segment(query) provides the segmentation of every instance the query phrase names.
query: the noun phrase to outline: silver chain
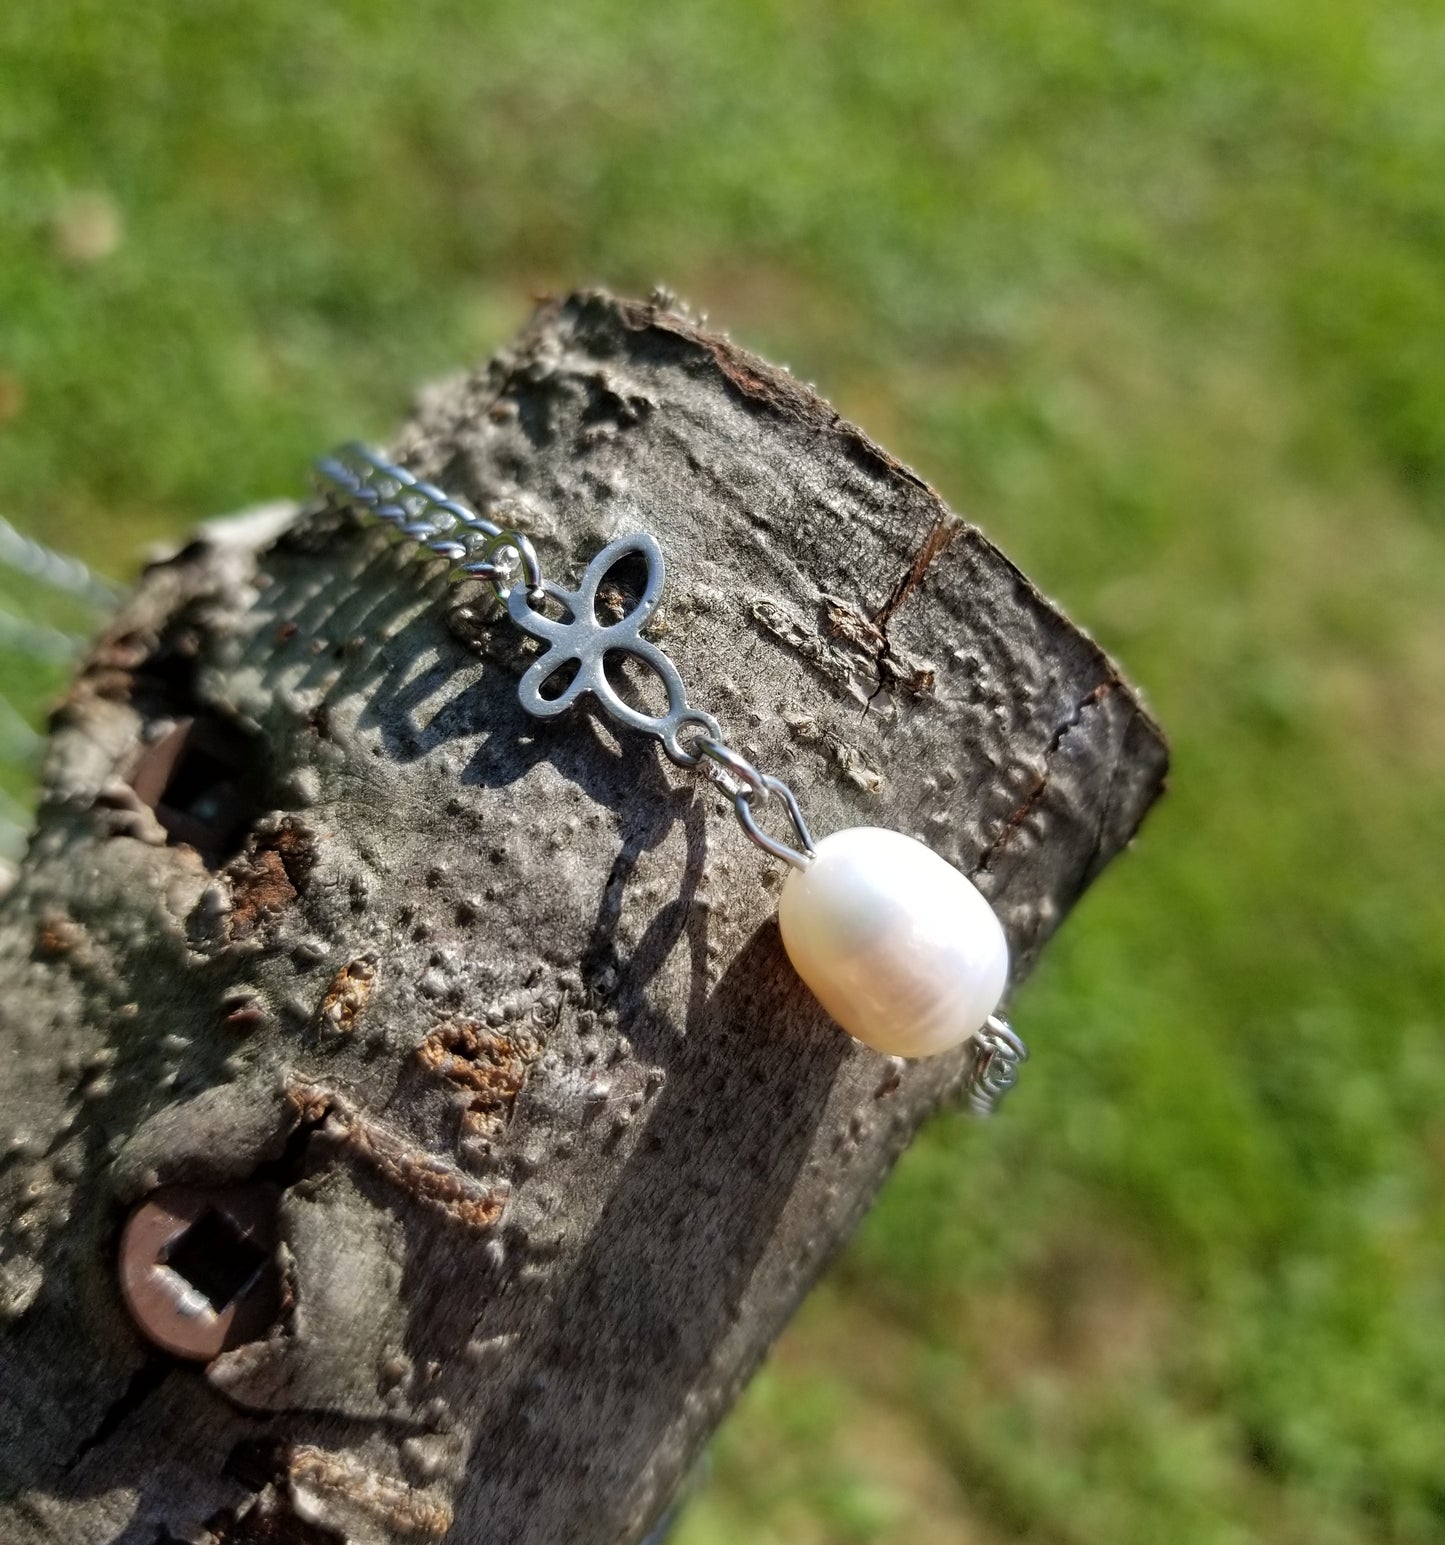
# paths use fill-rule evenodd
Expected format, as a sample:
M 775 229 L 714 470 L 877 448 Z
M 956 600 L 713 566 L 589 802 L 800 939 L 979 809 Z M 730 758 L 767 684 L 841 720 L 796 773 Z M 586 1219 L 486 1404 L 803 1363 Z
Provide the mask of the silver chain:
M 655 736 L 675 764 L 698 769 L 731 800 L 744 834 L 760 848 L 796 868 L 805 870 L 814 855 L 814 843 L 794 791 L 781 778 L 762 772 L 726 741 L 716 718 L 688 703 L 683 679 L 671 659 L 641 632 L 658 607 L 666 575 L 662 550 L 650 533 L 622 536 L 595 555 L 575 592 L 544 578 L 535 548 L 526 534 L 490 520 L 359 443 L 348 443 L 315 464 L 316 484 L 332 506 L 359 508 L 449 562 L 451 578 L 485 580 L 514 623 L 546 646 L 524 674 L 518 690 L 522 708 L 537 718 L 555 717 L 586 693 L 615 721 Z M 971 1110 L 990 1115 L 1015 1082 L 1028 1050 L 1006 1021 L 995 1014 L 974 1037 L 974 1054 L 961 1091 Z M 642 598 L 618 622 L 600 623 L 595 606 L 602 578 L 622 559 L 634 555 L 644 559 L 648 577 Z M 661 679 L 669 701 L 666 714 L 647 714 L 624 700 L 606 676 L 607 657 L 620 654 L 637 660 Z M 779 800 L 792 828 L 796 847 L 771 836 L 758 824 L 758 807 Z M 561 691 L 548 697 L 543 690 L 550 678 L 575 665 L 575 672 Z M 545 611 L 548 601 L 564 614 L 560 619 Z
M 16 529 L 10 521 L 0 515 L 0 562 L 30 579 L 36 580 L 58 591 L 67 593 L 95 608 L 108 611 L 120 600 L 120 591 L 115 585 L 99 576 L 78 558 L 55 550 Z
M 474 577 L 489 580 L 499 600 L 504 598 L 519 565 L 530 590 L 541 584 L 540 564 L 530 539 L 520 532 L 505 530 L 429 483 L 418 478 L 359 443 L 347 443 L 315 464 L 314 475 L 320 488 L 332 501 L 358 506 L 375 517 L 394 525 L 402 534 L 448 560 L 455 578 Z

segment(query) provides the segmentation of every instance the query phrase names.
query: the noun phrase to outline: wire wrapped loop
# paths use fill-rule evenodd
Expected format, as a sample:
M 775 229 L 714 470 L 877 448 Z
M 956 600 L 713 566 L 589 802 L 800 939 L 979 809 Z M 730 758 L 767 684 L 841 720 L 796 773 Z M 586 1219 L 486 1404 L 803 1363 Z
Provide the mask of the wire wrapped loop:
M 711 779 L 730 796 L 743 832 L 758 847 L 798 869 L 805 869 L 811 861 L 814 851 L 813 840 L 795 793 L 783 780 L 759 770 L 739 753 L 716 738 L 706 737 L 697 741 L 696 750 L 707 762 L 706 770 Z M 782 800 L 799 845 L 795 848 L 775 838 L 760 827 L 755 812 L 755 803 L 768 803 L 775 794 Z
M 994 1013 L 974 1036 L 974 1056 L 964 1087 L 964 1095 L 971 1111 L 981 1117 L 994 1114 L 1005 1095 L 1017 1084 L 1021 1066 L 1029 1057 L 1027 1045 L 1003 1016 Z

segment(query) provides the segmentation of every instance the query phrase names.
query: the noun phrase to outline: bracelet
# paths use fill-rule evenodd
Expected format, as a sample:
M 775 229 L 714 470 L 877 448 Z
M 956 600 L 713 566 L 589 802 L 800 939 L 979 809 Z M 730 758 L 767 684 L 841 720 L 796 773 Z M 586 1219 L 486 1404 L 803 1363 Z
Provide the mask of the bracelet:
M 781 778 L 760 771 L 728 743 L 716 718 L 690 703 L 676 664 L 642 633 L 660 603 L 667 568 L 656 538 L 643 531 L 619 537 L 594 556 L 575 591 L 545 579 L 534 545 L 523 532 L 502 527 L 362 445 L 351 443 L 315 463 L 315 481 L 330 506 L 372 516 L 448 562 L 453 579 L 485 581 L 514 624 L 545 646 L 523 675 L 517 692 L 523 709 L 535 718 L 554 718 L 586 695 L 615 722 L 656 737 L 674 764 L 699 770 L 727 796 L 748 839 L 791 867 L 777 907 L 783 946 L 798 975 L 844 1031 L 881 1053 L 910 1059 L 938 1054 L 971 1039 L 974 1051 L 962 1085 L 967 1104 L 979 1114 L 990 1114 L 1015 1082 L 1028 1049 L 997 1009 L 1008 984 L 1009 952 L 1001 923 L 971 880 L 924 844 L 902 833 L 878 827 L 845 828 L 815 842 L 793 791 Z M 607 572 L 632 555 L 643 559 L 648 574 L 642 597 L 619 621 L 603 623 L 596 614 L 597 592 Z M 666 692 L 667 712 L 650 715 L 622 699 L 606 674 L 607 658 L 621 655 L 654 671 Z M 759 826 L 758 810 L 777 799 L 791 827 L 791 842 L 781 841 Z M 545 690 L 570 672 L 559 690 Z

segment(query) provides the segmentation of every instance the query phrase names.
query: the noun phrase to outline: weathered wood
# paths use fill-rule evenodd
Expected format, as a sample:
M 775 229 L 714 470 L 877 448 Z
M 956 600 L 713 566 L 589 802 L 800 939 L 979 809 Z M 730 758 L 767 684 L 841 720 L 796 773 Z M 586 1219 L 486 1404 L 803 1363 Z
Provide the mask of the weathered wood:
M 636 1541 L 922 1120 L 957 1088 L 963 1055 L 903 1066 L 865 1050 L 834 1029 L 787 968 L 771 917 L 779 868 L 748 844 L 715 791 L 586 713 L 541 725 L 517 709 L 520 637 L 414 552 L 345 518 L 221 527 L 148 575 L 57 714 L 38 833 L 1 916 L 0 1535 L 6 1542 L 323 1541 Z M 1004 918 L 1020 978 L 1094 874 L 1127 843 L 1162 784 L 1163 740 L 1115 669 L 988 541 L 803 385 L 669 310 L 587 294 L 543 309 L 517 343 L 484 370 L 429 391 L 394 448 L 411 466 L 474 501 L 508 507 L 564 582 L 613 535 L 643 524 L 660 538 L 671 568 L 661 628 L 697 702 L 717 713 L 747 755 L 793 782 L 819 832 L 865 822 L 912 830 L 977 879 Z M 200 1367 L 167 1360 L 137 1335 L 115 1291 L 115 1246 L 126 1209 L 161 1183 L 241 1181 L 261 1173 L 285 1189 L 279 1219 L 288 1303 L 273 1334 Z M 199 723 L 188 752 L 165 732 L 186 717 Z

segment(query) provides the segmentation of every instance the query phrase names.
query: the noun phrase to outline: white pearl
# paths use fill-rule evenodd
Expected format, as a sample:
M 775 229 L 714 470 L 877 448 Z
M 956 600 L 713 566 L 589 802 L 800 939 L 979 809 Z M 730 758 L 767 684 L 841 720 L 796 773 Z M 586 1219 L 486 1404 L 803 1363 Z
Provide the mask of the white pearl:
M 779 918 L 784 946 L 799 975 L 832 1016 L 850 1034 L 883 1053 L 908 1057 L 932 1056 L 961 1042 L 980 1028 L 999 1003 L 1008 980 L 1008 947 L 1001 925 L 987 901 L 963 874 L 919 841 L 886 828 L 862 827 L 841 830 L 818 841 L 812 862 L 789 873 L 780 899 Z

